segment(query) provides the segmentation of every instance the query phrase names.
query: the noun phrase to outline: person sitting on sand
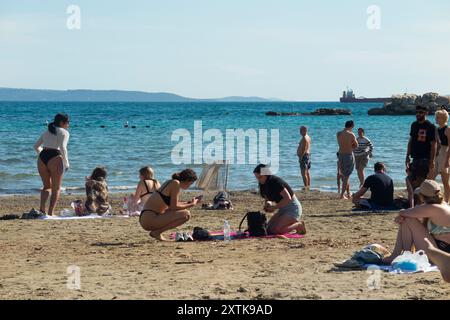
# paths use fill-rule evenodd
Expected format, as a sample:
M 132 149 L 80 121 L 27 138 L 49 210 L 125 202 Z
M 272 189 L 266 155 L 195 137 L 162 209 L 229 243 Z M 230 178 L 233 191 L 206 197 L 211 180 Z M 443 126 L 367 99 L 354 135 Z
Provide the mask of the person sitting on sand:
M 278 212 L 274 214 L 268 223 L 268 233 L 275 235 L 282 235 L 294 231 L 299 234 L 305 234 L 306 232 L 305 223 L 301 220 L 302 212 L 302 207 L 292 189 L 285 181 L 278 177 L 271 174 L 270 170 L 265 164 L 260 164 L 255 168 L 253 172 L 259 184 L 260 195 L 266 200 L 264 210 L 271 213 L 278 209 Z M 271 204 L 272 201 L 276 204 Z
M 200 202 L 199 198 L 194 198 L 189 202 L 179 201 L 180 191 L 188 189 L 197 179 L 196 173 L 190 169 L 186 169 L 178 173 L 173 174 L 172 179 L 165 182 L 157 191 L 152 194 L 145 204 L 140 216 L 140 223 L 143 229 L 150 232 L 150 236 L 161 241 L 167 241 L 162 235 L 163 232 L 177 227 L 185 223 L 190 219 L 191 215 L 187 209 L 192 208 Z
M 425 204 L 417 207 L 401 211 L 395 222 L 399 224 L 399 229 L 395 247 L 391 256 L 384 259 L 383 263 L 389 264 L 404 251 L 412 251 L 413 245 L 417 251 L 427 249 L 428 245 L 424 238 L 428 238 L 432 245 L 447 253 L 450 253 L 450 207 L 443 202 L 443 197 L 440 186 L 436 181 L 430 180 L 425 180 L 420 187 L 419 193 Z
M 92 172 L 91 176 L 87 177 L 85 185 L 87 199 L 85 205 L 86 212 L 90 214 L 95 213 L 101 215 L 107 213 L 111 207 L 109 203 L 108 190 L 107 181 L 106 183 L 107 172 L 104 167 L 97 167 Z
M 337 139 L 339 147 L 339 158 L 340 170 L 343 177 L 343 181 L 340 199 L 346 199 L 348 198 L 344 195 L 346 191 L 349 184 L 349 179 L 354 169 L 355 165 L 355 160 L 353 151 L 358 147 L 358 143 L 355 135 L 352 131 L 354 127 L 354 121 L 347 121 L 345 125 L 345 129 L 337 133 Z
M 394 185 L 392 180 L 386 173 L 386 169 L 384 164 L 378 161 L 374 166 L 375 174 L 368 177 L 359 191 L 353 195 L 353 199 L 352 200 L 356 207 L 360 209 L 380 210 L 387 209 L 392 209 L 394 206 Z M 371 199 L 362 198 L 362 197 L 369 189 L 371 192 Z
M 438 267 L 444 280 L 445 281 L 450 283 L 450 253 L 441 250 L 435 247 L 432 243 L 428 238 L 424 239 L 427 245 L 425 249 L 425 251 L 430 260 Z
M 155 191 L 160 188 L 160 184 L 158 180 L 154 179 L 154 172 L 152 168 L 147 166 L 140 169 L 139 172 L 140 180 L 137 186 L 136 191 L 130 198 L 128 205 L 128 210 L 133 211 L 131 212 L 138 211 L 142 211 L 143 207 L 146 202 Z

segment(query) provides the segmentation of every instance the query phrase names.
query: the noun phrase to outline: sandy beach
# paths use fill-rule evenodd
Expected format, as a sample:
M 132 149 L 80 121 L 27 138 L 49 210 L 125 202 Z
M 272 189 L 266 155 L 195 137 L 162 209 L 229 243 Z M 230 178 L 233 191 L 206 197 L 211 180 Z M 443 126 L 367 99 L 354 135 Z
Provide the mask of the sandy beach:
M 0 272 L 0 299 L 366 299 L 450 299 L 449 287 L 437 272 L 405 275 L 382 274 L 381 290 L 369 290 L 366 281 L 370 275 L 365 271 L 335 271 L 332 263 L 344 260 L 361 247 L 373 243 L 380 243 L 392 249 L 398 228 L 393 220 L 397 213 L 381 214 L 352 214 L 350 201 L 336 201 L 336 194 L 313 192 L 297 194 L 303 205 L 308 232 L 305 239 L 262 239 L 233 241 L 227 244 L 222 242 L 188 243 L 161 243 L 152 239 L 140 228 L 137 217 L 89 220 L 55 221 L 18 220 L 0 221 L 0 260 L 2 264 Z M 262 201 L 256 194 L 249 192 L 231 192 L 235 211 L 204 211 L 199 208 L 192 211 L 194 218 L 180 230 L 190 231 L 196 225 L 212 230 L 221 230 L 225 218 L 231 222 L 232 229 L 236 228 L 245 212 L 259 208 Z M 25 212 L 38 205 L 38 196 L 11 196 L 1 198 L 0 215 Z M 73 265 L 81 268 L 81 290 L 68 290 L 67 285 L 67 267 Z M 57 212 L 79 196 L 63 196 Z M 120 209 L 121 195 L 114 195 L 112 203 L 115 213 Z M 205 201 L 212 200 L 212 194 L 206 194 Z

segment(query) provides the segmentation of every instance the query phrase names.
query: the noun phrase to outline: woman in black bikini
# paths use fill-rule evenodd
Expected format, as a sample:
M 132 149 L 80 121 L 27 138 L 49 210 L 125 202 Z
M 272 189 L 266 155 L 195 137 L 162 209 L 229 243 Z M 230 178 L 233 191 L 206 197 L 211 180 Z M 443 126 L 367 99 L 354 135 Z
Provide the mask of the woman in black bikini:
M 197 179 L 195 172 L 189 168 L 179 173 L 175 173 L 172 178 L 164 183 L 161 188 L 152 194 L 145 204 L 140 216 L 140 223 L 144 230 L 149 231 L 151 237 L 161 241 L 167 241 L 162 235 L 163 232 L 177 227 L 187 222 L 190 218 L 190 213 L 187 209 L 193 207 L 199 203 L 199 198 L 194 198 L 189 202 L 184 202 L 179 200 L 180 191 L 188 189 Z
M 155 191 L 160 188 L 160 184 L 154 177 L 154 172 L 151 167 L 147 166 L 142 168 L 139 170 L 140 182 L 139 182 L 135 192 L 130 199 L 131 200 L 128 207 L 129 211 L 142 211 L 143 207 L 146 202 Z
M 39 154 L 37 166 L 43 183 L 43 188 L 41 192 L 40 207 L 40 212 L 45 213 L 47 199 L 51 193 L 48 215 L 52 215 L 59 197 L 64 172 L 68 170 L 69 166 L 67 150 L 67 146 L 69 138 L 69 133 L 67 130 L 69 126 L 69 117 L 65 114 L 57 114 L 53 122 L 48 125 L 48 130 L 44 132 L 36 143 L 34 147 Z

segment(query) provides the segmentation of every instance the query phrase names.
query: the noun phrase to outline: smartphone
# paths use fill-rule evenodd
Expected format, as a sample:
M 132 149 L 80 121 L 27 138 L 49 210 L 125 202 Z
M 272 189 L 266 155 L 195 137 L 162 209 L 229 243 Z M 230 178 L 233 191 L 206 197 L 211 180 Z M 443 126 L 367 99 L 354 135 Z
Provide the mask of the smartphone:
M 195 197 L 198 201 L 201 201 L 203 199 L 203 195 L 202 195 Z

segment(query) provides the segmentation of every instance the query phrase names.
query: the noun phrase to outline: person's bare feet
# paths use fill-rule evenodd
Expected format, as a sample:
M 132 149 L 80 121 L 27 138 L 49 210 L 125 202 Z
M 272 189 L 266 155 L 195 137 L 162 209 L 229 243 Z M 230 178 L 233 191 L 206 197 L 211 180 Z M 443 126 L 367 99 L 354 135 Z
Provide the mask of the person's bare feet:
M 157 239 L 155 240 L 164 241 L 168 241 L 167 239 L 162 236 L 162 234 L 154 231 L 151 231 L 149 234 L 151 237 Z
M 342 194 L 339 198 L 339 200 L 348 200 L 349 198 L 347 196 L 343 195 Z
M 297 234 L 301 235 L 305 235 L 307 233 L 306 226 L 304 221 L 300 221 L 299 223 L 299 227 L 297 229 Z

